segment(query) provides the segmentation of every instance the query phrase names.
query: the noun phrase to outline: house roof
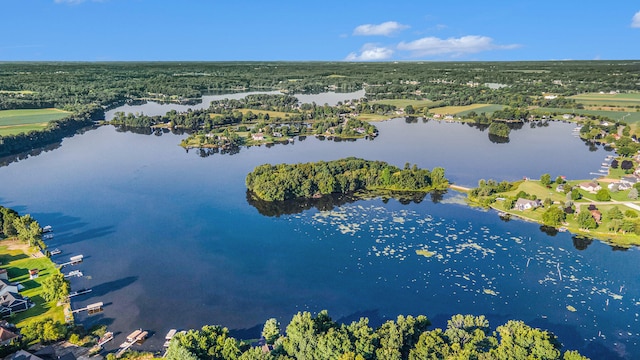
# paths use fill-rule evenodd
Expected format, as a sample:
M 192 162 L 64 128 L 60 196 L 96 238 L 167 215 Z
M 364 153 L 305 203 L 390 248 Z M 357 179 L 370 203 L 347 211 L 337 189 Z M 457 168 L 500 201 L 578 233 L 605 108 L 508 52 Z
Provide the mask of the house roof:
M 520 198 L 516 201 L 515 206 L 522 205 L 530 204 L 533 205 L 538 205 L 538 201 L 536 200 L 531 200 L 523 198 Z
M 11 340 L 18 337 L 18 335 L 8 330 L 3 327 L 0 327 L 0 342 L 10 341 Z
M 22 295 L 16 293 L 10 292 L 8 292 L 0 296 L 0 305 L 5 306 L 12 306 L 13 303 L 18 302 L 26 301 L 22 296 Z
M 43 360 L 43 359 L 28 352 L 24 350 L 20 350 L 14 354 L 9 358 L 12 360 Z

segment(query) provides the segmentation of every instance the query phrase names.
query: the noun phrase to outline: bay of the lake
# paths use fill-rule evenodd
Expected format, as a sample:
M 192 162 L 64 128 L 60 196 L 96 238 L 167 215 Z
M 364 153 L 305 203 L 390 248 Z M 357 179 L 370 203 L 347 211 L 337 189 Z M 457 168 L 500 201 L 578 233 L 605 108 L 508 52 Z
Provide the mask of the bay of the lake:
M 198 156 L 198 151 L 186 151 L 177 145 L 186 135 L 149 136 L 117 131 L 109 125 L 64 140 L 60 148 L 0 168 L 0 203 L 54 227 L 55 238 L 48 245 L 64 252 L 52 259 L 59 263 L 78 253 L 86 256 L 83 264 L 62 271 L 81 269 L 85 277 L 71 279 L 72 289 L 93 288 L 92 292 L 71 302 L 74 309 L 99 301 L 105 302 L 104 312 L 96 316 L 79 315 L 76 320 L 85 324 L 104 323 L 117 333 L 114 347 L 132 330 L 142 327 L 155 333 L 142 348 L 159 350 L 169 328 L 197 328 L 208 323 L 224 325 L 241 338 L 258 338 L 263 322 L 272 316 L 286 324 L 296 312 L 328 310 L 332 318 L 347 322 L 368 315 L 374 325 L 401 314 L 425 314 L 441 328 L 452 314 L 486 314 L 494 328 L 512 318 L 555 332 L 568 349 L 576 349 L 595 358 L 638 357 L 640 290 L 637 277 L 640 254 L 636 248 L 618 252 L 602 242 L 573 238 L 568 232 L 551 236 L 540 231 L 539 225 L 515 220 L 502 222 L 495 212 L 465 206 L 461 193 L 453 192 L 404 205 L 397 201 L 367 200 L 339 205 L 331 211 L 310 210 L 277 217 L 263 216 L 247 202 L 244 178 L 255 166 L 265 163 L 300 162 L 335 159 L 350 156 L 386 161 L 402 167 L 407 162 L 423 167 L 444 166 L 448 178 L 458 185 L 473 186 L 482 178 L 508 179 L 537 178 L 544 173 L 576 179 L 591 178 L 609 152 L 599 147 L 589 147 L 571 134 L 575 124 L 555 122 L 533 128 L 528 124 L 512 132 L 509 143 L 493 143 L 485 132 L 465 124 L 396 120 L 377 123 L 381 134 L 374 140 L 338 142 L 309 137 L 294 144 L 243 148 L 235 155 Z M 415 253 L 421 248 L 435 254 L 429 258 Z

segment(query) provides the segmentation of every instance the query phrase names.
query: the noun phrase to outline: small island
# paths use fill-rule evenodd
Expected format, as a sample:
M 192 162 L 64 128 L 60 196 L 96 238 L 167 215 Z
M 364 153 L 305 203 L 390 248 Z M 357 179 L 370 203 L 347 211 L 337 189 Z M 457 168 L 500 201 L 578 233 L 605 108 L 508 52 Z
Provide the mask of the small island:
M 282 164 L 276 165 L 266 164 L 256 167 L 246 178 L 246 184 L 249 191 L 258 198 L 264 201 L 281 201 L 300 198 L 318 198 L 325 195 L 354 193 L 360 191 L 379 193 L 428 192 L 434 190 L 446 190 L 450 182 L 444 177 L 444 168 L 436 167 L 431 170 L 425 169 L 420 169 L 415 165 L 405 164 L 404 170 L 382 161 L 372 161 L 351 157 L 345 159 L 294 164 Z

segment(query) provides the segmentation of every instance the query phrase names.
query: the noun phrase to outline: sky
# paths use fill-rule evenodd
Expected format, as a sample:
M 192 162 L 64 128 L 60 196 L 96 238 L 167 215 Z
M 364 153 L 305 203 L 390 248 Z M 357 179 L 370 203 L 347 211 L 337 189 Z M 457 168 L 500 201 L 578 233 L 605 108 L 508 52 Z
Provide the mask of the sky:
M 536 1 L 386 0 L 324 0 L 320 1 L 254 0 L 0 0 L 0 61 L 424 61 L 610 60 L 640 59 L 640 2 L 635 0 L 593 1 L 540 0 Z

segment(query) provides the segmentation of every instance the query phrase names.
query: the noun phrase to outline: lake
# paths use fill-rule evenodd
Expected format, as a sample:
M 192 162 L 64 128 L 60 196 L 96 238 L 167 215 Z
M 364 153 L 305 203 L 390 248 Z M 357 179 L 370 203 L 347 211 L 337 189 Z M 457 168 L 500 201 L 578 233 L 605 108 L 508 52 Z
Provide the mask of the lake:
M 381 133 L 375 140 L 331 141 L 309 137 L 294 144 L 243 148 L 237 154 L 202 157 L 177 145 L 186 135 L 149 136 L 117 131 L 109 125 L 66 139 L 58 149 L 0 167 L 0 203 L 54 227 L 55 238 L 48 245 L 64 252 L 52 259 L 60 263 L 77 254 L 85 255 L 84 264 L 63 271 L 82 269 L 85 277 L 71 279 L 72 289 L 93 288 L 92 292 L 71 302 L 74 309 L 102 300 L 106 311 L 96 316 L 78 315 L 77 320 L 85 324 L 104 323 L 117 333 L 113 348 L 133 329 L 144 328 L 156 333 L 141 348 L 159 350 L 168 329 L 198 328 L 206 324 L 225 325 L 238 337 L 257 338 L 265 320 L 274 316 L 286 325 L 297 311 L 327 309 L 332 318 L 347 322 L 367 315 L 375 325 L 401 314 L 426 314 L 437 327 L 443 327 L 452 313 L 486 314 L 494 328 L 512 318 L 555 332 L 568 348 L 596 358 L 633 358 L 640 354 L 639 338 L 640 288 L 637 275 L 640 256 L 637 247 L 622 252 L 600 242 L 572 238 L 568 232 L 547 236 L 537 224 L 514 220 L 505 222 L 494 212 L 466 207 L 461 194 L 453 192 L 404 205 L 397 201 L 376 199 L 344 203 L 327 212 L 314 208 L 290 215 L 265 216 L 246 201 L 245 175 L 259 164 L 327 160 L 350 156 L 387 161 L 401 167 L 406 161 L 424 167 L 444 166 L 448 178 L 458 185 L 474 186 L 480 178 L 508 179 L 535 178 L 546 172 L 571 178 L 589 178 L 609 153 L 600 147 L 590 147 L 572 135 L 573 124 L 555 122 L 533 128 L 528 125 L 512 132 L 509 143 L 493 143 L 486 133 L 465 124 L 398 120 L 375 123 Z M 435 254 L 429 258 L 415 253 L 423 248 Z

